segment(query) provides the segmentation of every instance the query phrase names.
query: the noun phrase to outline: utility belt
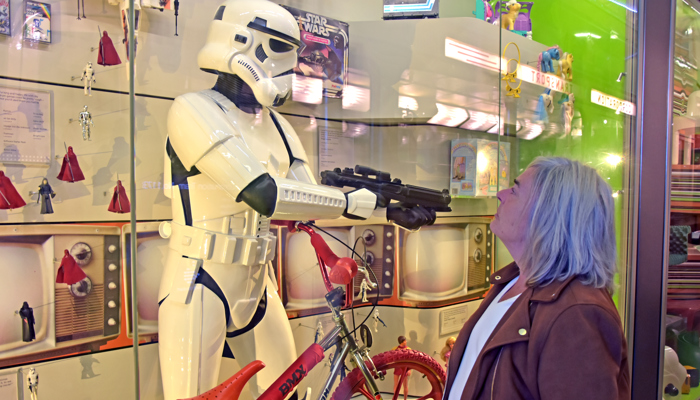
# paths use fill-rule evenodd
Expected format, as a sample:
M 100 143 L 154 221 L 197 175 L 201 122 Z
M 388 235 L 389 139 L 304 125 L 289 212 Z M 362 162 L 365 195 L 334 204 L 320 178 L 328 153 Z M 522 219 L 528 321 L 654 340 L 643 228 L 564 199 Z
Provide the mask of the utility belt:
M 264 264 L 274 259 L 276 238 L 272 233 L 259 237 L 235 235 L 228 235 L 190 226 L 179 224 L 175 222 L 162 222 L 159 230 L 162 238 L 169 238 L 169 248 L 188 258 L 224 264 L 233 264 L 247 266 Z

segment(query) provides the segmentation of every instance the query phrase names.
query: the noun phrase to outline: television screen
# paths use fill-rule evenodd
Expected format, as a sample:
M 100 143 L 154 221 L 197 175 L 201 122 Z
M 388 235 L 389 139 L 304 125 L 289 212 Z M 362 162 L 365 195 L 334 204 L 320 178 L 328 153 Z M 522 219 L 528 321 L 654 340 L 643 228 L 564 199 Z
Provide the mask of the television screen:
M 417 232 L 402 231 L 399 255 L 400 299 L 415 302 L 440 302 L 460 300 L 483 291 L 489 287 L 488 277 L 492 270 L 493 237 L 488 226 L 490 219 L 484 218 L 454 218 L 443 221 L 438 220 L 436 225 L 423 227 Z

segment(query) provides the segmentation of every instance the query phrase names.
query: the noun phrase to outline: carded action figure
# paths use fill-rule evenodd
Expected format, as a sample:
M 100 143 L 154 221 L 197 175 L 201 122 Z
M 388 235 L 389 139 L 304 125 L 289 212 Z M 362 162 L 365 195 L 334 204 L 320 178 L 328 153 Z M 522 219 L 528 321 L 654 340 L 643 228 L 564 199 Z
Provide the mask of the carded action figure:
M 73 151 L 72 146 L 68 146 L 66 155 L 64 156 L 62 166 L 59 173 L 57 179 L 68 182 L 76 182 L 81 181 L 85 179 L 84 175 L 80 167 L 78 162 L 77 157 Z
M 34 329 L 35 322 L 33 310 L 25 300 L 19 312 L 19 314 L 22 319 L 22 333 L 24 342 L 30 342 L 36 339 L 35 328 Z
M 168 138 L 165 144 L 165 195 L 172 199 L 173 220 L 160 226 L 161 235 L 171 238 L 159 294 L 159 350 L 165 400 L 193 397 L 214 387 L 217 382 L 222 354 L 232 354 L 241 366 L 260 359 L 267 365 L 248 382 L 255 399 L 275 381 L 296 358 L 294 341 L 286 313 L 276 290 L 277 284 L 269 263 L 274 257 L 276 238 L 270 229 L 270 219 L 303 220 L 338 218 L 342 215 L 364 219 L 373 215 L 378 196 L 364 188 L 346 194 L 335 188 L 318 185 L 309 166 L 309 160 L 294 129 L 273 107 L 282 105 L 292 91 L 292 69 L 296 66 L 300 35 L 297 20 L 279 5 L 265 0 L 228 0 L 218 8 L 211 23 L 206 43 L 198 55 L 198 65 L 203 71 L 218 75 L 214 89 L 177 96 L 168 114 Z M 401 224 L 425 211 L 406 207 L 391 219 Z M 376 214 L 386 211 L 380 207 Z
M 109 36 L 107 31 L 104 31 L 99 43 L 98 62 L 97 60 L 98 65 L 109 66 L 117 65 L 121 64 L 120 58 L 110 37 Z
M 92 96 L 91 92 L 92 88 L 92 84 L 96 82 L 94 75 L 94 71 L 92 67 L 92 63 L 88 62 L 85 67 L 82 74 L 80 79 L 84 84 L 84 96 Z
M 88 110 L 88 106 L 86 105 L 83 110 L 79 115 L 79 121 L 81 126 L 83 138 L 85 140 L 91 140 L 91 130 L 94 126 L 91 116 L 91 114 Z
M 108 211 L 115 213 L 126 213 L 130 212 L 130 203 L 125 189 L 119 179 L 114 189 L 114 193 L 112 199 L 108 208 Z
M 43 178 L 41 185 L 39 187 L 37 203 L 41 203 L 41 207 L 40 214 L 50 214 L 54 213 L 52 205 L 52 199 L 57 195 L 52 189 L 47 179 Z
M 56 283 L 65 283 L 69 285 L 72 285 L 86 278 L 87 276 L 79 266 L 73 257 L 67 249 L 64 252 L 64 256 L 62 259 L 61 264 L 58 270 L 57 276 Z
M 20 208 L 27 204 L 26 203 L 17 191 L 12 183 L 11 179 L 6 176 L 3 171 L 0 171 L 0 209 L 11 209 Z

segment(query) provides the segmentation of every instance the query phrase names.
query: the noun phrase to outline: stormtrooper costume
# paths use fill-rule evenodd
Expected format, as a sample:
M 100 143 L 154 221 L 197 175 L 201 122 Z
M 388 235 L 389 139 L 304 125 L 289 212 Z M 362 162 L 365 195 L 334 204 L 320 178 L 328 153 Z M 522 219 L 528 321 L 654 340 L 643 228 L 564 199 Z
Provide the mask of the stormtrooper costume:
M 221 356 L 234 356 L 241 367 L 255 360 L 262 360 L 267 366 L 248 382 L 256 399 L 296 358 L 294 341 L 285 311 L 276 291 L 277 287 L 271 265 L 276 245 L 276 238 L 270 231 L 270 219 L 303 220 L 336 218 L 344 215 L 356 218 L 367 218 L 375 213 L 376 195 L 364 189 L 345 194 L 339 190 L 317 184 L 309 168 L 307 155 L 291 125 L 271 108 L 282 104 L 292 90 L 292 69 L 296 66 L 300 34 L 296 20 L 283 8 L 265 0 L 228 0 L 218 9 L 210 26 L 206 43 L 198 55 L 198 64 L 203 71 L 218 74 L 214 89 L 177 96 L 169 112 L 165 164 L 166 195 L 172 199 L 173 222 L 161 224 L 161 236 L 169 238 L 169 250 L 159 293 L 159 353 L 165 400 L 194 397 L 217 385 Z M 423 208 L 387 208 L 387 217 L 411 230 L 434 221 L 436 216 Z

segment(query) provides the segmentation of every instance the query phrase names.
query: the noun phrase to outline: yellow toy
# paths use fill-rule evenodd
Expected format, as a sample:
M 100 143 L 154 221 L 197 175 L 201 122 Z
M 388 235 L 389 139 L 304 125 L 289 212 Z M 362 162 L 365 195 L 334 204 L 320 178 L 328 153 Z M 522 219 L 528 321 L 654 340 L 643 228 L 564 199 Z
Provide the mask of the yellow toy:
M 560 62 L 561 70 L 561 74 L 563 78 L 571 82 L 573 78 L 572 71 L 573 55 L 569 53 L 564 53 Z
M 518 16 L 521 6 L 519 3 L 515 2 L 508 7 L 509 13 L 501 16 L 501 25 L 503 29 L 512 30 L 514 29 L 514 24 Z
M 518 77 L 518 71 L 520 67 L 520 60 L 521 56 L 519 48 L 514 42 L 510 42 L 506 44 L 503 53 L 503 59 L 507 59 L 505 55 L 507 48 L 512 44 L 516 48 L 518 55 L 517 59 L 513 58 L 507 60 L 505 67 L 506 69 L 502 72 L 503 76 L 502 80 L 506 82 L 506 96 L 512 96 L 519 99 L 521 90 L 520 87 L 523 84 L 521 79 L 517 87 L 511 87 L 510 84 L 511 82 L 515 82 Z M 516 61 L 517 64 L 512 72 L 507 72 L 512 61 Z

